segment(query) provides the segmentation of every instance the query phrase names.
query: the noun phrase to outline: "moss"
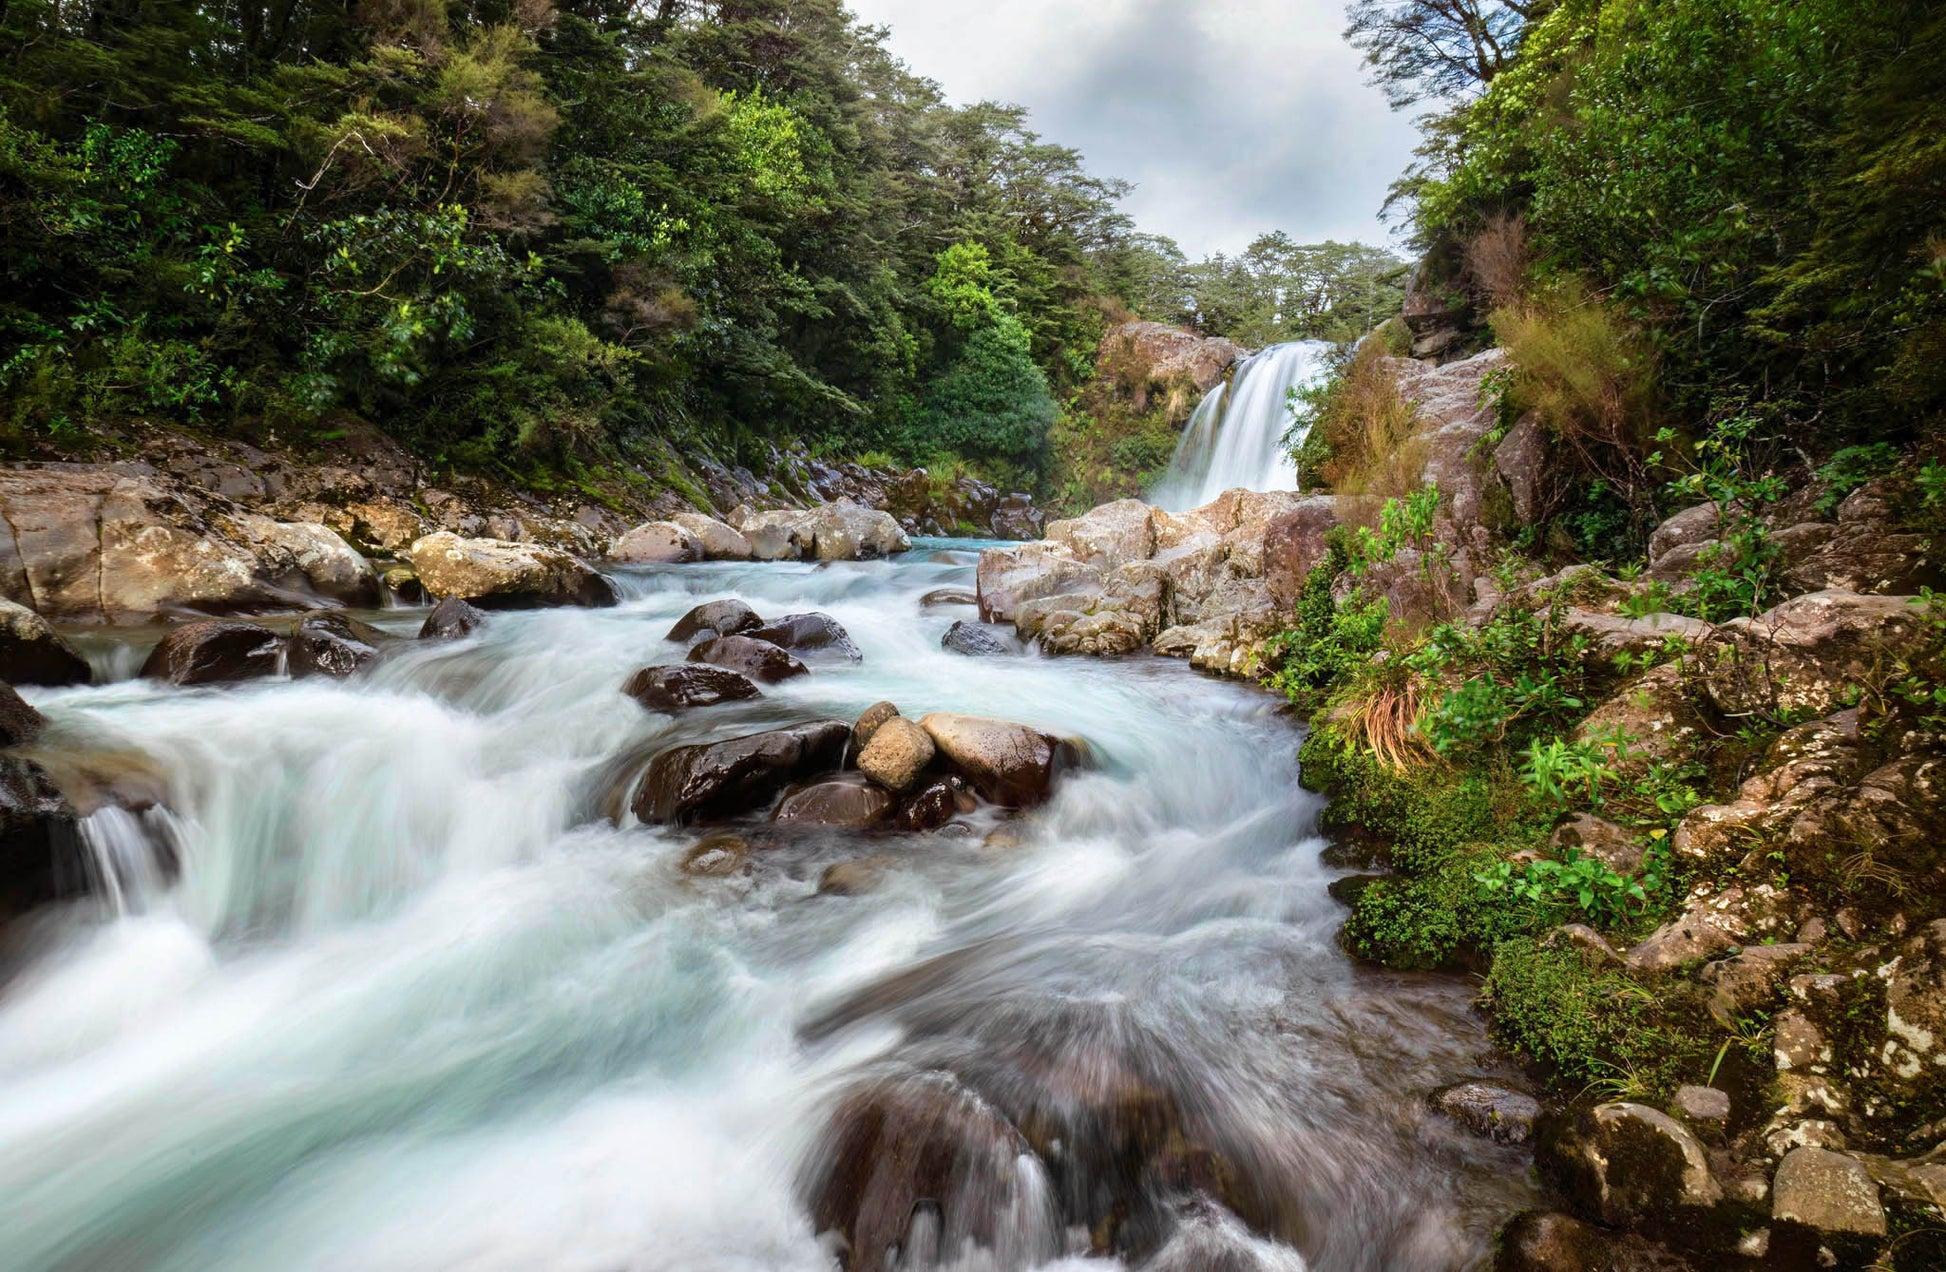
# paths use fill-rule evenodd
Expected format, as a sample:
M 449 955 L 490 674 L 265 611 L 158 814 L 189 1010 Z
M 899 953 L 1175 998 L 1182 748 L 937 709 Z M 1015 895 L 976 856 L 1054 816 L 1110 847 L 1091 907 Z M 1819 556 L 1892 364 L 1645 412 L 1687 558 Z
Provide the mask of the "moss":
M 1400 969 L 1427 970 L 1461 965 L 1484 966 L 1493 949 L 1506 940 L 1533 933 L 1540 918 L 1533 908 L 1502 893 L 1488 893 L 1479 887 L 1473 874 L 1498 857 L 1491 850 L 1449 855 L 1427 873 L 1378 879 L 1360 892 L 1341 939 L 1350 952 Z
M 1591 967 L 1579 950 L 1548 948 L 1529 938 L 1514 938 L 1498 945 L 1482 996 L 1496 1042 L 1538 1064 L 1552 1078 L 1568 1086 L 1600 1084 L 1616 1095 L 1650 1099 L 1671 1093 L 1679 1084 L 1706 1081 L 1716 1052 L 1700 993 L 1692 986 L 1661 986 L 1653 993 L 1619 970 Z

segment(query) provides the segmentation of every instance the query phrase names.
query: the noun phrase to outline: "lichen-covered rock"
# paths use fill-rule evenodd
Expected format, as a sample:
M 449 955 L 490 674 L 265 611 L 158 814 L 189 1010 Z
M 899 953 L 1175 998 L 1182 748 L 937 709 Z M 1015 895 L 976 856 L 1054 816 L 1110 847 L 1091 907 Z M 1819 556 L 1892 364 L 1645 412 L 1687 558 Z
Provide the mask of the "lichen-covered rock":
M 186 624 L 171 630 L 154 648 L 140 670 L 140 676 L 185 686 L 231 683 L 277 674 L 285 649 L 285 640 L 278 633 L 253 623 L 213 620 Z
M 745 602 L 732 598 L 709 602 L 692 608 L 670 629 L 665 638 L 673 642 L 690 642 L 703 635 L 720 636 L 746 634 L 763 625 L 760 616 Z
M 1763 934 L 1784 929 L 1785 898 L 1771 884 L 1758 884 L 1747 887 L 1735 886 L 1716 892 L 1699 885 L 1687 900 L 1683 913 L 1630 949 L 1624 957 L 1629 966 L 1648 971 L 1670 971 L 1686 963 L 1718 955 Z
M 1843 1236 L 1883 1237 L 1888 1228 L 1877 1184 L 1862 1164 L 1846 1155 L 1815 1147 L 1792 1148 L 1781 1161 L 1772 1185 L 1772 1216 L 1775 1223 L 1799 1225 L 1822 1237 Z
M 1702 651 L 1703 689 L 1718 709 L 1732 716 L 1794 712 L 1824 715 L 1842 705 L 1887 664 L 1922 651 L 1930 637 L 1920 609 L 1906 597 L 1872 596 L 1833 590 L 1796 597 L 1757 617 L 1738 619 L 1720 626 Z
M 1712 1175 L 1706 1150 L 1689 1130 L 1663 1112 L 1637 1103 L 1617 1102 L 1598 1105 L 1580 1115 L 1558 1140 L 1546 1146 L 1550 1161 L 1583 1211 L 1611 1226 L 1629 1228 L 1685 1222 L 1685 1215 L 1715 1207 L 1723 1198 L 1723 1190 Z
M 1719 1127 L 1728 1120 L 1732 1109 L 1729 1093 L 1713 1087 L 1683 1084 L 1674 1095 L 1673 1112 L 1692 1124 Z
M 1723 535 L 1726 522 L 1724 510 L 1715 503 L 1703 503 L 1680 511 L 1665 520 L 1651 535 L 1648 547 L 1648 556 L 1651 567 L 1656 569 L 1672 552 L 1687 548 L 1693 549 L 1718 541 Z
M 1882 479 L 1852 492 L 1839 507 L 1835 524 L 1812 523 L 1789 527 L 1774 533 L 1784 561 L 1784 579 L 1792 590 L 1810 592 L 1837 589 L 1864 594 L 1910 595 L 1942 581 L 1928 537 L 1906 532 L 1893 513 Z
M 1630 761 L 1620 766 L 1627 772 L 1639 771 L 1653 761 L 1680 763 L 1692 756 L 1705 732 L 1679 665 L 1668 663 L 1654 668 L 1619 689 L 1593 711 L 1574 732 L 1576 741 L 1589 741 L 1622 733 L 1629 738 Z
M 690 650 L 687 660 L 693 663 L 706 663 L 729 669 L 760 683 L 775 684 L 791 678 L 808 674 L 810 669 L 785 650 L 768 642 L 741 635 L 732 635 L 703 641 Z
M 469 539 L 444 531 L 417 540 L 407 554 L 428 593 L 440 598 L 457 597 L 485 609 L 510 609 L 565 605 L 601 607 L 618 603 L 613 586 L 588 565 L 560 550 L 535 544 L 486 539 Z
M 655 756 L 635 793 L 633 808 L 640 820 L 651 823 L 686 823 L 694 820 L 731 817 L 760 810 L 790 783 L 837 770 L 843 761 L 851 730 L 841 721 L 823 720 L 719 742 L 676 747 Z
M 622 692 L 650 710 L 669 713 L 761 697 L 761 691 L 753 681 L 741 673 L 714 665 L 691 663 L 649 667 L 637 671 L 624 686 Z
M 1792 965 L 1811 950 L 1808 945 L 1793 942 L 1773 945 L 1755 945 L 1747 947 L 1733 957 L 1710 963 L 1701 970 L 1700 980 L 1712 988 L 1710 1011 L 1719 1022 L 1730 1025 L 1776 997 Z
M 1883 1079 L 1901 1093 L 1913 1093 L 1946 1080 L 1946 919 L 1934 921 L 1902 945 L 1885 984 L 1884 1036 L 1877 1048 L 1877 1058 L 1884 1070 Z
M 1859 711 L 1850 709 L 1787 730 L 1767 751 L 1758 774 L 1745 781 L 1734 801 L 1725 805 L 1705 805 L 1690 811 L 1673 836 L 1672 847 L 1678 856 L 1699 861 L 1727 861 L 1742 857 L 1754 840 L 1788 826 L 1804 810 L 1841 793 L 1863 774 L 1868 752 L 1860 732 Z
M 1711 631 L 1711 625 L 1701 620 L 1681 615 L 1662 613 L 1633 618 L 1570 607 L 1561 614 L 1559 628 L 1569 636 L 1580 636 L 1587 641 L 1593 656 L 1610 662 L 1618 654 L 1642 655 L 1675 646 L 1684 647 L 1699 641 Z
M 607 553 L 608 559 L 619 564 L 639 565 L 690 563 L 704 559 L 703 546 L 698 536 L 684 526 L 674 521 L 651 521 L 638 526 L 618 538 L 610 545 Z
M 1632 875 L 1640 868 L 1645 854 L 1645 848 L 1638 834 L 1614 823 L 1587 813 L 1576 813 L 1556 829 L 1550 839 L 1550 845 L 1556 856 L 1564 857 L 1571 852 L 1594 858 L 1621 875 Z
M 0 679 L 12 684 L 59 686 L 91 683 L 92 668 L 38 613 L 11 601 L 0 599 Z

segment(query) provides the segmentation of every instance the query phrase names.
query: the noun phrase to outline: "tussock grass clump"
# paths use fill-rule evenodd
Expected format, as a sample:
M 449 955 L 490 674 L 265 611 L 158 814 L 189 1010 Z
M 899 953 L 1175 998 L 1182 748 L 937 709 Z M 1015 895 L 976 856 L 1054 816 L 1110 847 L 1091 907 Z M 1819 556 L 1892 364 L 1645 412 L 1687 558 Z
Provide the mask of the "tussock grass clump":
M 1360 343 L 1350 360 L 1323 384 L 1302 394 L 1298 408 L 1311 425 L 1298 455 L 1301 484 L 1307 488 L 1324 488 L 1341 495 L 1368 496 L 1375 500 L 1404 495 L 1417 488 L 1423 465 L 1423 451 L 1410 440 L 1417 421 L 1416 406 L 1402 393 L 1382 340 L 1368 339 Z

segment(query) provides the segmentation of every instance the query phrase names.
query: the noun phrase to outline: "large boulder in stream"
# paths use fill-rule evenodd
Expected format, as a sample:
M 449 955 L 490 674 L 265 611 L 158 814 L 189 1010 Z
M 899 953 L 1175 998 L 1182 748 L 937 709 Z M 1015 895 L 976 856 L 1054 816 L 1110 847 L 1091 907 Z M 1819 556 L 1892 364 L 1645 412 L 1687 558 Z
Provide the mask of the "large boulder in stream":
M 935 758 L 936 746 L 926 729 L 901 716 L 893 716 L 874 729 L 869 740 L 858 753 L 856 763 L 863 774 L 891 791 L 903 794 L 914 788 Z
M 419 632 L 419 639 L 452 641 L 468 638 L 484 624 L 487 615 L 462 598 L 448 597 L 435 605 Z
M 632 803 L 636 816 L 647 823 L 676 823 L 735 816 L 762 809 L 789 784 L 840 769 L 852 730 L 842 721 L 822 720 L 719 742 L 676 747 L 653 758 Z
M 648 667 L 636 672 L 624 686 L 623 692 L 649 710 L 668 713 L 761 697 L 761 689 L 746 676 L 723 667 L 699 663 Z
M 92 668 L 37 612 L 13 602 L 0 598 L 0 678 L 9 683 L 55 686 L 91 683 Z
M 339 679 L 347 678 L 379 657 L 383 647 L 395 638 L 369 625 L 335 612 L 320 612 L 305 616 L 297 625 L 288 644 L 288 669 L 293 678 L 323 676 Z
M 884 822 L 897 810 L 898 802 L 892 793 L 861 775 L 846 774 L 790 792 L 772 815 L 778 824 L 807 828 L 863 830 Z
M 704 559 L 746 561 L 752 558 L 752 550 L 748 539 L 737 530 L 723 522 L 703 514 L 686 513 L 673 515 L 669 520 L 693 535 L 701 549 Z
M 187 686 L 233 683 L 277 674 L 285 645 L 284 637 L 266 627 L 239 621 L 213 620 L 182 625 L 170 631 L 152 651 L 139 672 L 142 677 Z
M 418 539 L 406 553 L 427 593 L 441 598 L 458 597 L 486 609 L 518 609 L 571 605 L 599 608 L 617 604 L 617 595 L 611 583 L 585 563 L 563 551 L 537 544 L 490 539 L 471 539 L 443 531 Z
M 705 603 L 692 608 L 670 629 L 665 638 L 673 642 L 690 643 L 700 636 L 727 636 L 747 633 L 762 625 L 762 619 L 749 605 L 740 600 L 729 598 Z
M 693 663 L 707 663 L 734 671 L 760 683 L 775 684 L 787 679 L 808 674 L 808 667 L 785 650 L 769 642 L 742 635 L 731 635 L 703 641 L 690 651 L 687 659 Z
M 1026 807 L 1048 799 L 1057 773 L 1081 760 L 1078 744 L 1013 722 L 951 713 L 932 713 L 919 720 L 920 727 L 930 736 L 937 749 L 988 801 L 1008 807 Z
M 607 558 L 619 564 L 640 565 L 687 563 L 703 560 L 704 554 L 700 540 L 685 527 L 673 521 L 653 521 L 638 526 L 619 537 L 608 547 Z
M 781 648 L 800 653 L 828 653 L 842 656 L 852 661 L 862 661 L 862 653 L 842 625 L 829 615 L 818 611 L 788 615 L 750 630 L 746 634 L 756 640 L 766 641 Z

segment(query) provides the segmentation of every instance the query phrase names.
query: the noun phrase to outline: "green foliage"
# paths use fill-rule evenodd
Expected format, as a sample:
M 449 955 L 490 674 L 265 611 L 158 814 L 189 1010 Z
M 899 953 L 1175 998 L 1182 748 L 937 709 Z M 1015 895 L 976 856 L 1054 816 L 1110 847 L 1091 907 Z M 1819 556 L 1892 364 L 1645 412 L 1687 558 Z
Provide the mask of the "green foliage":
M 1315 568 L 1308 577 L 1291 622 L 1268 642 L 1265 659 L 1273 670 L 1266 681 L 1270 687 L 1301 706 L 1320 706 L 1332 690 L 1358 673 L 1383 646 L 1389 607 L 1383 599 L 1363 600 L 1353 596 L 1341 604 L 1333 600 L 1332 587 L 1342 565 L 1328 561 Z
M 1650 893 L 1663 891 L 1667 874 L 1660 854 L 1651 854 L 1640 876 L 1622 876 L 1600 860 L 1570 849 L 1561 860 L 1539 859 L 1517 869 L 1511 862 L 1499 861 L 1472 876 L 1481 889 L 1488 894 L 1505 894 L 1555 915 L 1575 913 L 1587 921 L 1603 926 L 1618 923 L 1637 907 L 1649 904 Z
M 1846 447 L 1835 452 L 1828 461 L 1817 470 L 1818 477 L 1828 484 L 1828 489 L 1820 497 L 1816 505 L 1818 512 L 1825 517 L 1831 517 L 1846 497 L 1875 477 L 1891 471 L 1899 461 L 1899 451 L 1888 443 L 1878 442 L 1866 445 Z
M 1357 527 L 1349 549 L 1348 569 L 1354 574 L 1365 574 L 1373 565 L 1390 560 L 1402 549 L 1411 548 L 1423 553 L 1423 566 L 1430 572 L 1442 560 L 1439 551 L 1444 545 L 1433 543 L 1433 533 L 1440 497 L 1437 486 L 1428 483 L 1403 499 L 1388 498 L 1380 509 L 1380 524 L 1376 532 L 1366 527 Z

